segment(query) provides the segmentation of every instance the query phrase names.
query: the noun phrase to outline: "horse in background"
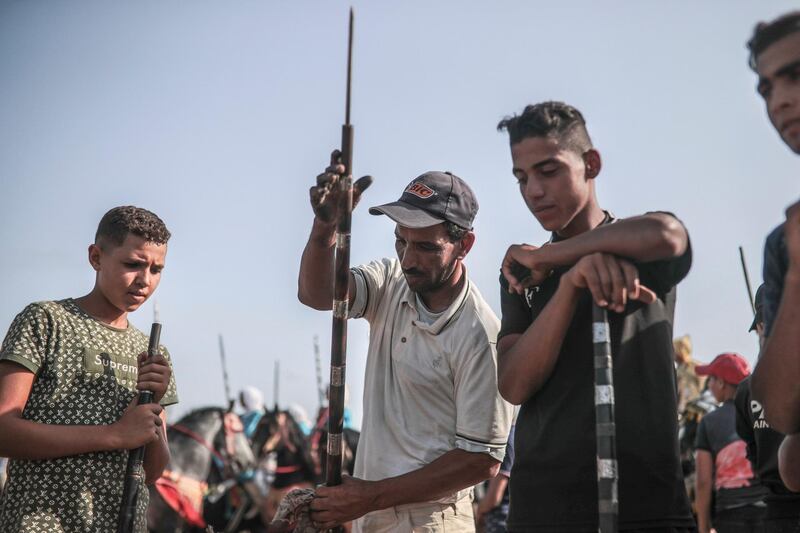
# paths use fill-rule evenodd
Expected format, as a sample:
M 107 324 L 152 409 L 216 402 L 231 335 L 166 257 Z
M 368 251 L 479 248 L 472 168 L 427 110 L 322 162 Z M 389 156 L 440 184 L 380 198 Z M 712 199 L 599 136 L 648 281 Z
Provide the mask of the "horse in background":
M 327 463 L 327 453 L 328 431 L 329 407 L 322 407 L 319 412 L 317 422 L 310 436 L 311 451 L 314 462 L 315 472 L 320 482 L 324 482 L 325 478 L 325 467 Z M 348 427 L 343 427 L 343 460 L 342 471 L 347 473 L 352 476 L 354 471 L 356 453 L 360 436 L 360 432 Z
M 272 520 L 283 497 L 292 490 L 298 488 L 313 488 L 318 480 L 314 467 L 314 463 L 307 438 L 290 412 L 275 410 L 267 410 L 259 422 L 252 437 L 252 449 L 257 458 L 257 475 L 263 476 L 264 481 L 258 484 L 264 487 L 265 497 L 260 508 L 262 518 L 267 525 Z
M 208 524 L 218 531 L 237 531 L 228 526 L 234 518 L 241 521 L 242 516 L 233 515 L 237 510 L 231 501 L 248 499 L 241 491 L 237 494 L 233 491 L 241 474 L 254 469 L 255 461 L 249 442 L 245 436 L 239 417 L 230 411 L 217 407 L 207 407 L 192 411 L 167 429 L 170 459 L 160 479 L 150 486 L 150 503 L 147 516 L 148 527 L 151 532 L 166 533 L 204 531 Z M 227 496 L 216 501 L 206 497 L 207 493 Z

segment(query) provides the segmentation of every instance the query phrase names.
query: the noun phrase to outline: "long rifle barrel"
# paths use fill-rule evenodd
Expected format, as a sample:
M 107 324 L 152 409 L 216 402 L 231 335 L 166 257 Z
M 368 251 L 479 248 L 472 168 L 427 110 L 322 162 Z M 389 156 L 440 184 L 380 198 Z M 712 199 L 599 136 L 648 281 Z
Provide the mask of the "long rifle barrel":
M 742 246 L 739 246 L 740 259 L 743 271 L 746 287 L 747 292 L 752 311 L 755 315 L 756 311 L 752 288 L 751 287 L 748 271 Z
M 233 410 L 233 408 L 235 401 L 232 397 L 230 392 L 230 388 L 228 375 L 227 368 L 225 351 L 224 347 L 223 336 L 219 333 L 219 347 L 223 377 L 225 395 L 229 410 Z
M 134 525 L 138 492 L 139 488 L 143 485 L 144 475 L 143 465 L 145 452 L 145 447 L 143 446 L 129 452 L 123 489 L 122 504 L 119 515 L 117 533 L 133 533 Z M 157 355 L 160 341 L 161 323 L 154 322 L 151 327 L 148 348 L 148 359 Z M 153 403 L 153 391 L 145 390 L 140 392 L 137 401 L 138 405 Z
M 350 122 L 350 96 L 354 16 L 351 7 L 349 22 L 348 45 L 348 67 L 345 123 L 342 127 L 342 137 L 341 156 L 345 171 L 343 178 L 339 182 L 340 190 L 334 268 L 333 306 L 330 383 L 330 411 L 328 423 L 328 435 L 326 469 L 326 484 L 332 486 L 341 484 L 342 462 L 342 441 L 345 393 L 345 379 L 347 332 L 347 320 L 349 308 L 350 237 L 351 231 L 352 192 L 353 128 Z
M 349 13 L 348 49 L 347 66 L 346 89 L 345 125 L 350 125 L 351 95 L 352 65 L 353 30 L 354 22 L 354 15 L 352 6 Z M 347 167 L 349 171 L 351 167 Z
M 276 413 L 278 411 L 279 401 L 279 394 L 280 372 L 280 363 L 278 359 L 274 363 L 273 389 L 273 397 L 274 409 Z

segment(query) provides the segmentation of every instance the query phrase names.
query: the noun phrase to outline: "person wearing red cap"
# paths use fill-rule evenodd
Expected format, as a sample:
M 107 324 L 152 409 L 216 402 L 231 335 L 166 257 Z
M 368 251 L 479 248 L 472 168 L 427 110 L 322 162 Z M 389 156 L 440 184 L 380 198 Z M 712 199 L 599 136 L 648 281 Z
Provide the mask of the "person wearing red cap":
M 698 375 L 708 376 L 707 386 L 721 406 L 716 410 L 708 414 L 701 420 L 696 439 L 696 508 L 699 533 L 710 533 L 712 524 L 718 533 L 761 532 L 765 505 L 763 501 L 767 492 L 758 480 L 747 457 L 746 444 L 736 432 L 736 412 L 734 402 L 738 385 L 750 374 L 749 364 L 741 355 L 734 353 L 724 353 L 717 356 L 710 364 L 697 366 L 695 370 Z M 715 514 L 711 519 L 712 484 L 716 491 Z

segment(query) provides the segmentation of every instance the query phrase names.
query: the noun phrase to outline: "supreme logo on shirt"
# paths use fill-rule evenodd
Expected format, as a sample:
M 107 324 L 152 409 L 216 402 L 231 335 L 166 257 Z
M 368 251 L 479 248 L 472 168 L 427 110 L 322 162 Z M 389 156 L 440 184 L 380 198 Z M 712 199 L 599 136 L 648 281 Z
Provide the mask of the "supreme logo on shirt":
M 86 347 L 83 354 L 84 370 L 97 374 L 104 374 L 118 378 L 135 380 L 138 373 L 138 366 L 137 361 L 122 357 L 109 352 Z

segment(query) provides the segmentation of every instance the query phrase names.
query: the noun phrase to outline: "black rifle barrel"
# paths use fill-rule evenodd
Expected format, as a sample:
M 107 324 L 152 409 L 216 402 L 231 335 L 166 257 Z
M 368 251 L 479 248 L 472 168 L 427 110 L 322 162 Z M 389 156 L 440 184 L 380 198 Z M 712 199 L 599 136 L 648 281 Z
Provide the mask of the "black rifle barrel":
M 228 405 L 228 411 L 233 411 L 235 400 L 231 395 L 226 361 L 226 357 L 222 333 L 218 335 L 219 343 L 219 349 L 222 369 L 223 379 L 226 401 Z
M 345 123 L 342 127 L 341 159 L 345 169 L 343 177 L 339 182 L 339 199 L 334 266 L 333 309 L 331 351 L 330 390 L 326 471 L 326 485 L 333 486 L 341 484 L 342 464 L 342 441 L 345 397 L 345 377 L 347 334 L 347 320 L 349 308 L 350 245 L 352 201 L 353 128 L 350 122 L 350 82 L 353 35 L 353 11 L 351 7 L 349 22 L 348 47 L 348 67 Z
M 755 315 L 756 311 L 754 299 L 747 267 L 744 252 L 742 246 L 739 246 L 739 251 L 747 292 L 752 311 Z
M 146 447 L 142 446 L 129 452 L 123 488 L 122 503 L 120 510 L 117 529 L 117 533 L 132 533 L 134 529 L 134 523 L 136 511 L 138 492 L 144 478 L 143 464 Z M 161 324 L 155 321 L 151 327 L 148 348 L 148 360 L 158 354 L 161 330 Z M 137 403 L 139 405 L 153 402 L 153 391 L 145 390 L 139 393 Z
M 613 379 L 613 366 L 607 310 L 593 303 L 592 316 L 594 363 L 594 375 L 597 457 L 599 533 L 616 533 L 618 526 L 618 473 L 616 452 L 615 399 Z

